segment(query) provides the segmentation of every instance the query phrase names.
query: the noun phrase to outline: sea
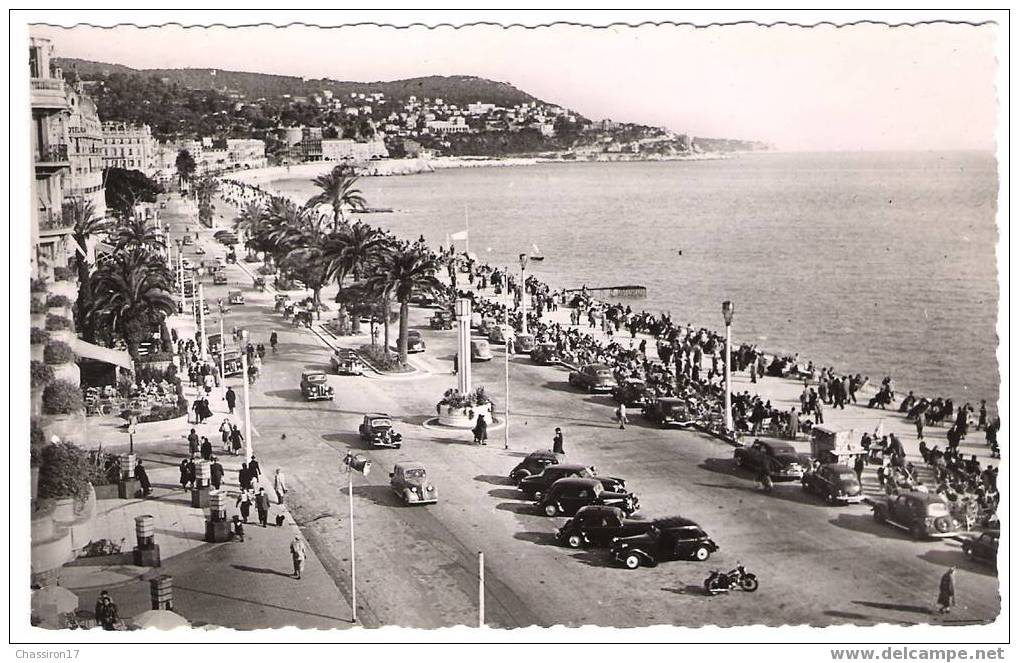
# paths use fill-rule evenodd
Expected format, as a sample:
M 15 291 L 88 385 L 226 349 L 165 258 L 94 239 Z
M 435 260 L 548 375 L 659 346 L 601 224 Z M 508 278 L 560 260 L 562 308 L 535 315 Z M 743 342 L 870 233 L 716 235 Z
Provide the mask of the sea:
M 485 262 L 519 270 L 518 254 L 538 249 L 545 260 L 530 263 L 527 270 L 553 287 L 645 285 L 647 297 L 626 301 L 637 310 L 668 311 L 675 322 L 722 330 L 721 302 L 734 302 L 733 341 L 754 343 L 768 352 L 799 355 L 800 361 L 868 375 L 874 384 L 891 375 L 899 391 L 951 397 L 958 402 L 997 402 L 999 385 L 997 320 L 999 315 L 996 210 L 998 178 L 994 154 L 977 152 L 848 152 L 844 153 L 754 153 L 716 160 L 590 163 L 543 163 L 521 166 L 454 169 L 404 176 L 364 178 L 358 183 L 370 206 L 395 211 L 362 215 L 362 219 L 410 239 L 423 235 L 436 248 L 450 234 L 469 229 L 469 251 Z M 309 180 L 280 179 L 263 186 L 303 202 L 316 192 Z

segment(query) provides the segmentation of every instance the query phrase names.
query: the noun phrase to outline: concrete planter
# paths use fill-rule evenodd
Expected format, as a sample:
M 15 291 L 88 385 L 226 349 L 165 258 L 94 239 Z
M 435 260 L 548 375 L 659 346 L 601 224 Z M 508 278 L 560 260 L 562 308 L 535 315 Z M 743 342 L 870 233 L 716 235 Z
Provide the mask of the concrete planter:
M 454 408 L 444 405 L 439 406 L 438 420 L 441 425 L 457 428 L 472 429 L 475 425 L 480 414 L 484 414 L 487 422 L 492 424 L 491 403 L 487 403 L 483 405 L 464 407 L 458 407 Z
M 37 314 L 30 314 L 30 318 L 31 326 L 40 329 L 45 329 L 46 327 L 45 323 L 47 314 L 45 313 L 41 313 Z
M 73 348 L 76 337 L 74 331 L 69 329 L 67 330 L 47 330 L 51 342 L 58 341 L 65 343 Z
M 72 302 L 76 301 L 78 294 L 78 286 L 76 281 L 59 281 L 50 285 L 48 295 L 62 295 L 66 297 Z M 45 301 L 46 294 L 43 295 Z
M 48 307 L 47 315 L 61 316 L 69 320 L 73 321 L 73 313 L 71 307 L 69 306 L 56 306 Z
M 64 415 L 43 415 L 40 420 L 47 442 L 51 441 L 54 435 L 62 441 L 72 441 L 81 446 L 87 443 L 87 437 L 85 416 L 83 412 Z
M 72 496 L 54 499 L 52 515 L 53 521 L 59 525 L 69 524 L 75 520 L 75 500 Z
M 77 364 L 73 363 L 60 364 L 51 366 L 54 372 L 54 376 L 55 380 L 65 380 L 75 385 L 80 384 L 80 369 Z
M 31 412 L 31 417 L 39 417 L 42 413 L 42 396 L 43 388 L 40 388 L 31 390 L 30 398 Z
M 44 362 L 44 352 L 45 344 L 31 344 L 30 347 L 30 359 L 33 361 Z
M 37 499 L 38 495 L 39 466 L 34 466 L 30 468 L 31 478 L 31 498 L 33 502 Z
M 94 486 L 95 496 L 97 500 L 112 499 L 118 499 L 119 495 L 119 486 L 116 484 L 107 484 L 107 485 Z

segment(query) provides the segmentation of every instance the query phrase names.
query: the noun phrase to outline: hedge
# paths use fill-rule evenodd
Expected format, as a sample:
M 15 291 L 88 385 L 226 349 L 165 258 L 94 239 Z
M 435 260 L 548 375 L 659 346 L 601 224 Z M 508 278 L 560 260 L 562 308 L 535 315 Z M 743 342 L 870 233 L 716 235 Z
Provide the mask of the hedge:
M 82 392 L 79 387 L 66 380 L 56 380 L 47 385 L 43 393 L 43 413 L 50 415 L 65 415 L 80 411 L 83 406 Z
M 46 321 L 47 330 L 54 331 L 58 331 L 71 329 L 72 324 L 70 320 L 64 316 L 54 315 L 48 315 Z
M 30 343 L 34 345 L 40 344 L 44 345 L 48 343 L 50 337 L 48 331 L 33 327 L 30 331 Z
M 178 396 L 177 405 L 172 405 L 158 406 L 152 410 L 149 414 L 141 416 L 137 419 L 138 423 L 143 423 L 175 419 L 186 415 L 189 409 L 189 405 L 187 399 L 182 396 Z
M 46 282 L 40 279 L 33 279 L 30 284 L 30 292 L 35 293 L 46 292 L 47 288 Z
M 31 387 L 36 388 L 41 387 L 53 381 L 55 375 L 52 367 L 42 362 L 33 360 L 31 363 Z
M 60 364 L 69 363 L 75 360 L 76 356 L 71 347 L 66 343 L 59 341 L 55 341 L 46 345 L 44 352 L 44 361 L 48 364 Z
M 87 500 L 89 493 L 89 479 L 92 473 L 87 452 L 69 441 L 56 444 L 50 444 L 42 449 L 38 485 L 38 498 L 50 499 L 73 497 L 80 502 Z
M 58 267 L 60 266 L 54 268 L 54 277 L 56 281 L 69 281 L 71 277 L 71 270 L 66 267 Z
M 34 299 L 30 303 L 30 313 L 33 315 L 38 315 L 47 313 L 48 308 L 45 304 Z
M 54 295 L 49 297 L 46 301 L 46 305 L 51 308 L 58 307 L 65 307 L 70 306 L 71 302 L 69 298 L 63 295 Z

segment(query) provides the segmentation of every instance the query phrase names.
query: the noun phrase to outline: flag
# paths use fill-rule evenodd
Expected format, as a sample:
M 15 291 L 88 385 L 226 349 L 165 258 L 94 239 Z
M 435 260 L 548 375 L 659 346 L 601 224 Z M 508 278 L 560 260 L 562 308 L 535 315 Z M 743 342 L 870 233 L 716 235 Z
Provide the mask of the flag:
M 468 234 L 466 230 L 460 232 L 454 233 L 449 236 L 451 240 L 456 241 L 461 240 L 465 240 L 468 238 Z

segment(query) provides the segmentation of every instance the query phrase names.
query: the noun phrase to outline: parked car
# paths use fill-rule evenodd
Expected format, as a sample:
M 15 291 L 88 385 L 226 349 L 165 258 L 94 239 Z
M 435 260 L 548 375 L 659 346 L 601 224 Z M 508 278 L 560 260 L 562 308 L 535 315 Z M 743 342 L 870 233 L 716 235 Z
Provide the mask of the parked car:
M 535 346 L 530 355 L 532 361 L 541 365 L 557 364 L 560 360 L 557 347 L 555 343 L 550 343 L 546 342 Z
M 475 339 L 471 341 L 471 361 L 489 361 L 493 359 L 493 355 L 490 347 L 488 341 Z
M 437 299 L 433 295 L 425 293 L 415 293 L 410 297 L 409 302 L 412 304 L 418 305 L 426 307 L 431 306 L 437 303 Z
M 233 290 L 229 292 L 229 303 L 232 305 L 241 305 L 245 304 L 245 300 L 244 296 L 242 292 L 238 290 Z
M 623 564 L 630 569 L 635 569 L 641 566 L 655 566 L 661 562 L 682 559 L 706 560 L 720 548 L 698 524 L 685 518 L 675 517 L 657 521 L 647 532 L 639 535 L 615 539 L 610 545 L 610 554 L 614 560 Z
M 682 428 L 693 426 L 697 420 L 691 415 L 689 405 L 684 399 L 678 398 L 666 397 L 654 399 L 642 409 L 643 415 L 650 421 L 662 427 L 678 427 Z
M 429 320 L 429 325 L 431 329 L 440 330 L 445 330 L 452 329 L 454 325 L 454 315 L 448 311 L 440 310 L 435 312 Z
M 206 254 L 206 250 L 203 246 L 199 245 L 197 245 L 195 251 L 197 255 L 204 255 Z
M 357 353 L 350 349 L 342 348 L 333 352 L 330 358 L 330 365 L 332 372 L 342 375 L 363 375 L 364 371 L 364 365 Z
M 535 347 L 535 338 L 533 334 L 527 334 L 519 333 L 514 335 L 512 342 L 512 350 L 514 354 L 530 354 Z
M 629 519 L 624 511 L 616 506 L 590 505 L 581 508 L 557 530 L 556 538 L 559 543 L 574 548 L 587 546 L 606 547 L 616 538 L 632 536 L 644 533 L 653 525 L 653 521 Z
M 941 538 L 955 535 L 959 529 L 959 523 L 950 514 L 947 502 L 937 494 L 915 491 L 910 491 L 891 496 L 874 499 L 872 503 L 874 520 L 880 523 L 886 523 L 909 532 L 917 540 L 928 538 Z
M 547 465 L 538 473 L 522 478 L 518 484 L 519 490 L 528 498 L 538 500 L 557 480 L 568 477 L 576 477 L 597 479 L 607 491 L 623 492 L 625 488 L 625 480 L 617 477 L 600 477 L 594 467 L 575 463 L 558 463 Z
M 805 491 L 824 498 L 828 504 L 848 503 L 860 503 L 863 499 L 862 487 L 853 469 L 846 465 L 830 463 L 822 465 L 817 471 L 806 472 L 802 477 L 802 486 Z
M 633 493 L 606 491 L 598 478 L 588 478 L 570 477 L 557 480 L 536 504 L 537 510 L 547 516 L 566 515 L 574 515 L 581 507 L 594 504 L 618 506 L 629 515 L 640 509 L 637 497 Z
M 512 326 L 504 324 L 497 324 L 489 327 L 488 339 L 490 343 L 504 345 L 507 341 L 507 339 L 512 339 L 515 333 Z
M 737 447 L 734 452 L 734 459 L 737 466 L 742 467 L 758 472 L 767 467 L 774 481 L 784 481 L 799 480 L 803 478 L 804 470 L 796 450 L 791 444 L 783 442 L 755 440 L 750 447 Z
M 227 275 L 225 271 L 221 269 L 217 269 L 213 274 L 213 285 L 224 285 L 228 283 L 228 279 Z
M 643 408 L 651 404 L 654 400 L 654 392 L 648 387 L 644 381 L 636 378 L 626 378 L 612 391 L 613 397 L 616 402 L 624 403 L 628 407 Z
M 478 334 L 487 338 L 488 338 L 492 331 L 493 327 L 499 323 L 494 318 L 490 317 L 483 317 L 477 327 Z
M 226 260 L 224 256 L 215 256 L 214 259 L 216 269 L 223 269 L 226 265 Z
M 437 502 L 437 491 L 433 484 L 428 480 L 427 472 L 423 464 L 411 460 L 394 464 L 394 470 L 390 474 L 390 484 L 393 491 L 403 500 L 406 505 L 415 504 L 429 504 Z
M 182 245 L 189 245 L 194 244 L 193 239 L 189 233 L 187 233 L 182 236 Z
M 425 342 L 422 337 L 420 331 L 416 330 L 408 330 L 407 347 L 407 351 L 410 353 L 417 353 L 424 352 L 426 348 Z
M 978 537 L 970 538 L 963 542 L 962 549 L 967 556 L 973 559 L 986 562 L 996 566 L 997 561 L 1000 533 L 998 530 L 982 532 Z
M 559 464 L 559 456 L 550 450 L 537 450 L 532 452 L 527 456 L 510 471 L 509 478 L 513 480 L 514 484 L 518 484 L 523 478 L 533 475 L 540 474 L 547 465 Z
M 374 447 L 393 448 L 400 449 L 402 444 L 402 435 L 394 431 L 391 417 L 387 413 L 366 413 L 359 427 L 359 436 L 362 441 L 370 444 Z
M 326 374 L 320 371 L 310 371 L 302 373 L 300 386 L 303 397 L 307 400 L 333 400 L 333 388 L 328 385 L 328 380 Z
M 568 381 L 570 385 L 585 389 L 589 392 L 609 392 L 617 386 L 611 367 L 604 364 L 590 364 L 582 366 L 579 371 L 573 371 L 569 374 Z

